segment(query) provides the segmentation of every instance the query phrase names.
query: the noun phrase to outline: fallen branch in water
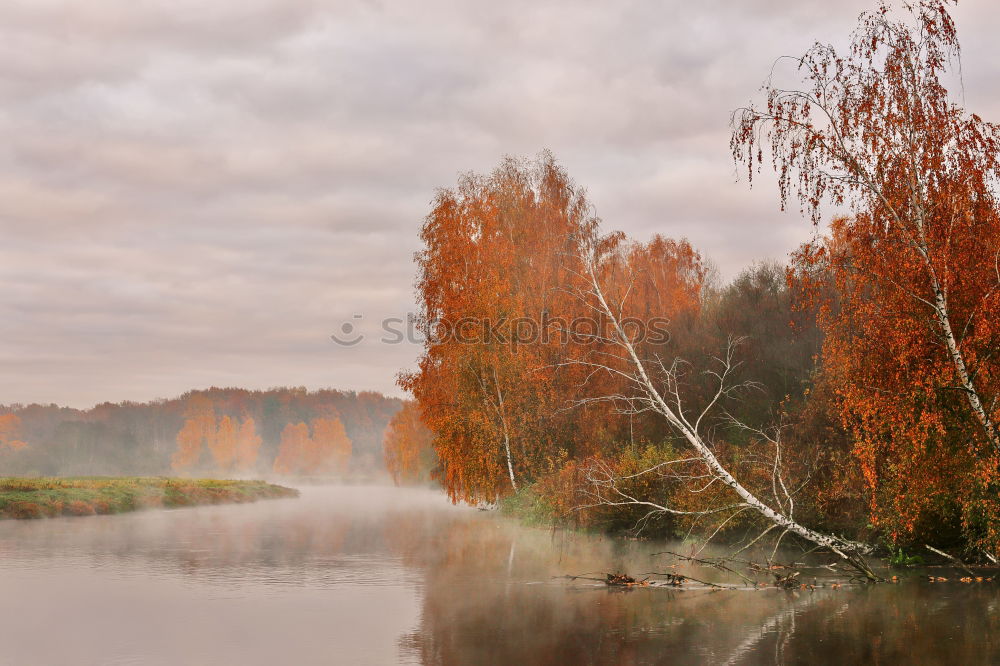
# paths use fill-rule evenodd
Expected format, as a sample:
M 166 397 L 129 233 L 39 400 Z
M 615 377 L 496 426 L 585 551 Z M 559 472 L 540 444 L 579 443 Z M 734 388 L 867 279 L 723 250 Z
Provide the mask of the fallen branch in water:
M 721 589 L 733 589 L 732 587 L 701 580 L 686 575 L 670 573 L 652 572 L 647 572 L 641 575 L 654 575 L 666 577 L 668 585 L 675 587 L 679 587 L 688 581 L 694 582 L 709 587 Z
M 691 403 L 686 377 L 690 364 L 677 357 L 671 362 L 659 356 L 645 357 L 645 348 L 636 346 L 623 314 L 628 293 L 605 292 L 601 278 L 622 261 L 615 235 L 600 238 L 596 231 L 580 245 L 585 285 L 576 290 L 579 299 L 610 324 L 607 331 L 597 336 L 602 346 L 581 358 L 570 358 L 557 365 L 582 367 L 592 376 L 603 372 L 626 384 L 625 392 L 588 396 L 575 401 L 576 407 L 605 401 L 626 414 L 655 413 L 665 421 L 690 455 L 677 459 L 665 460 L 624 477 L 616 468 L 600 458 L 591 459 L 583 468 L 584 482 L 581 492 L 588 500 L 576 508 L 633 507 L 647 511 L 642 521 L 661 515 L 681 516 L 694 521 L 705 518 L 719 521 L 706 543 L 738 516 L 754 513 L 770 525 L 767 531 L 781 529 L 775 551 L 785 535 L 793 535 L 831 552 L 870 581 L 882 580 L 864 560 L 874 549 L 871 545 L 811 529 L 795 519 L 795 497 L 803 484 L 792 483 L 783 476 L 781 425 L 763 430 L 737 420 L 722 405 L 756 384 L 738 380 L 740 362 L 736 357 L 743 338 L 731 337 L 722 354 L 710 361 L 701 374 L 712 379 L 714 388 L 696 407 Z M 771 470 L 770 498 L 766 487 L 752 489 L 741 474 L 717 455 L 719 442 L 714 440 L 708 422 L 718 420 L 747 432 L 763 446 L 775 452 L 767 467 Z M 648 478 L 667 476 L 692 485 L 690 492 L 701 492 L 710 487 L 729 488 L 725 499 L 710 507 L 699 509 L 671 506 L 669 502 L 634 494 L 628 482 L 646 474 Z
M 666 583 L 672 587 L 681 587 L 688 581 L 713 588 L 724 589 L 734 589 L 733 586 L 722 585 L 679 574 L 658 572 L 646 572 L 640 575 L 647 577 L 639 579 L 623 573 L 608 573 L 602 578 L 593 577 L 586 574 L 557 576 L 553 578 L 572 580 L 586 580 L 605 583 L 608 587 L 618 587 L 627 588 L 656 586 L 661 581 L 650 581 L 648 576 L 661 576 L 666 578 Z
M 931 546 L 925 543 L 925 547 L 930 551 L 938 555 L 943 557 L 952 562 L 971 576 L 975 578 L 976 574 L 971 570 L 958 558 Z
M 661 551 L 653 555 L 660 555 L 665 554 L 673 556 L 684 561 L 691 562 L 714 568 L 718 570 L 730 573 L 738 577 L 751 586 L 756 586 L 757 581 L 728 566 L 719 560 L 702 559 L 694 557 L 686 556 L 670 551 Z
M 590 573 L 597 573 L 595 572 L 588 572 L 583 574 L 577 575 L 572 575 L 554 576 L 553 578 L 561 579 L 574 580 L 588 580 L 598 582 L 606 582 L 604 578 L 595 578 L 588 575 Z

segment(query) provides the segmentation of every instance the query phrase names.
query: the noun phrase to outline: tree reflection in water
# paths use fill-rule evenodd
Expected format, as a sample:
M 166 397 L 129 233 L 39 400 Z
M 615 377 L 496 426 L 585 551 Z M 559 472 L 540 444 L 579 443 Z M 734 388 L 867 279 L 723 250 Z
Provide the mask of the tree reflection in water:
M 567 574 L 672 572 L 721 581 L 713 569 L 668 568 L 670 560 L 653 554 L 668 546 L 557 530 L 526 528 L 492 513 L 449 505 L 443 495 L 430 490 L 355 487 L 305 488 L 301 499 L 232 506 L 0 524 L 0 586 L 18 602 L 0 624 L 4 657 L 48 655 L 47 663 L 110 663 L 115 659 L 145 663 L 364 663 L 483 664 L 850 663 L 999 663 L 998 588 L 992 584 L 926 583 L 921 577 L 898 585 L 823 587 L 813 590 L 611 589 L 598 582 L 558 578 Z M 47 617 L 63 629 L 57 642 L 37 637 L 37 617 Z M 117 631 L 100 633 L 110 622 Z

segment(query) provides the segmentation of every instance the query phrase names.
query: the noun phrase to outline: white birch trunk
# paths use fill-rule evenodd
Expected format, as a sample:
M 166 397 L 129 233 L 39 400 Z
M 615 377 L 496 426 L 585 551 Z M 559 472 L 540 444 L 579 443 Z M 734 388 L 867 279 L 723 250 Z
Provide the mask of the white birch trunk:
M 844 559 L 857 566 L 852 560 L 851 553 L 866 553 L 872 551 L 870 546 L 814 531 L 801 525 L 790 517 L 773 509 L 755 496 L 736 479 L 721 463 L 693 426 L 680 414 L 672 409 L 649 376 L 632 343 L 622 328 L 616 315 L 607 302 L 596 276 L 596 269 L 592 266 L 590 275 L 594 294 L 597 298 L 601 309 L 612 323 L 621 346 L 626 350 L 634 368 L 638 382 L 649 398 L 655 411 L 665 418 L 683 437 L 715 475 L 738 495 L 748 507 L 761 515 L 774 524 L 820 546 L 828 548 Z
M 1000 434 L 990 414 L 985 407 L 968 371 L 968 369 L 951 326 L 946 298 L 935 279 L 933 285 L 935 292 L 935 317 L 945 339 L 950 359 L 955 368 L 964 393 L 973 412 L 984 431 L 988 440 L 996 451 L 1000 451 Z

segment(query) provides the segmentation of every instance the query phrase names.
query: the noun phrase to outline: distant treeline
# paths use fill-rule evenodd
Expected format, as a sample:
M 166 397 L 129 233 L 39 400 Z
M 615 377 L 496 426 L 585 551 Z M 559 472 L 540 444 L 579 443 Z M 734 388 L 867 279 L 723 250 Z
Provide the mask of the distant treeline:
M 280 474 L 373 473 L 383 470 L 382 436 L 388 422 L 401 407 L 401 401 L 378 393 L 330 390 L 308 391 L 303 388 L 277 388 L 259 392 L 235 388 L 213 388 L 202 391 L 191 391 L 177 398 L 144 403 L 104 403 L 87 410 L 49 405 L 0 405 L 0 475 L 83 475 L 184 473 L 193 475 L 246 476 L 275 472 Z

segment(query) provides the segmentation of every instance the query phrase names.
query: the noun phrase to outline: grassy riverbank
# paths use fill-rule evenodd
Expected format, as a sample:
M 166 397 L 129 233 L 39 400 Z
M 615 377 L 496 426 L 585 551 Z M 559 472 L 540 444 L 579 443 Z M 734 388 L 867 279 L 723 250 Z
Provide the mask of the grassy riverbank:
M 120 513 L 147 508 L 168 508 L 208 504 L 252 502 L 261 499 L 296 497 L 299 491 L 261 481 L 127 477 L 45 478 L 9 478 L 0 478 L 0 519 L 8 518 L 21 519 L 51 517 L 63 515 L 76 516 Z

